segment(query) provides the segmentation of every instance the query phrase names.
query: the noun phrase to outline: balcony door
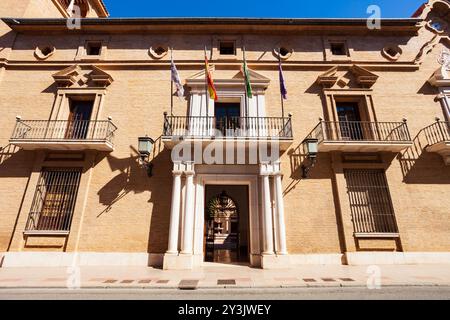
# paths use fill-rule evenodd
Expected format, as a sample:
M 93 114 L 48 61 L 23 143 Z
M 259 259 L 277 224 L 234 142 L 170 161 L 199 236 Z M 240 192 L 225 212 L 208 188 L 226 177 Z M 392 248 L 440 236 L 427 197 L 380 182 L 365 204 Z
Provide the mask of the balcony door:
M 363 134 L 359 104 L 356 102 L 338 102 L 336 108 L 337 106 L 337 113 L 339 121 L 339 127 L 340 131 L 341 139 L 346 140 L 363 140 Z
M 235 131 L 241 128 L 241 106 L 239 102 L 233 103 L 235 102 L 225 103 L 218 102 L 214 104 L 215 120 L 215 128 L 222 133 L 223 136 L 235 135 Z
M 70 100 L 70 111 L 66 130 L 65 139 L 86 139 L 89 127 L 89 121 L 91 117 L 93 106 L 93 101 Z

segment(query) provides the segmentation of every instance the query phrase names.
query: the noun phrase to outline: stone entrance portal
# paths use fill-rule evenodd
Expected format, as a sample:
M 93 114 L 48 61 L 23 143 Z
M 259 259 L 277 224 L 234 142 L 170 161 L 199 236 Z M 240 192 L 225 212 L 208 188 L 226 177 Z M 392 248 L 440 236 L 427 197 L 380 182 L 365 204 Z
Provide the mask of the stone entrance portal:
M 206 262 L 229 263 L 249 263 L 249 239 L 248 235 L 249 231 L 249 215 L 248 186 L 238 185 L 233 186 L 215 185 L 206 185 L 205 200 L 205 223 L 204 246 L 204 259 Z

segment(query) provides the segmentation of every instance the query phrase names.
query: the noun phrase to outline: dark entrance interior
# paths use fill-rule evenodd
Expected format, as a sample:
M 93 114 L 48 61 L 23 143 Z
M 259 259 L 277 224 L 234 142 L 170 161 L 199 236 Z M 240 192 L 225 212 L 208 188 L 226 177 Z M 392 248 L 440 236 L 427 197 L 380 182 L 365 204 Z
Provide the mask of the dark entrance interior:
M 89 121 L 91 117 L 93 106 L 93 101 L 89 100 L 73 100 L 71 99 L 69 104 L 70 110 L 67 129 L 65 138 L 70 139 L 85 139 L 87 136 L 89 125 Z
M 336 105 L 342 139 L 351 140 L 363 140 L 363 130 L 361 122 L 361 116 L 358 102 L 337 102 Z
M 204 245 L 205 261 L 209 262 L 226 263 L 230 264 L 235 263 L 248 263 L 249 259 L 249 222 L 248 186 L 207 185 L 205 192 L 205 234 Z
M 221 102 L 218 102 L 214 104 L 215 110 L 216 129 L 222 132 L 224 136 L 228 135 L 227 131 L 232 132 L 240 127 L 241 123 L 241 110 L 239 101 L 235 103 L 233 102 L 229 102 L 225 103 Z

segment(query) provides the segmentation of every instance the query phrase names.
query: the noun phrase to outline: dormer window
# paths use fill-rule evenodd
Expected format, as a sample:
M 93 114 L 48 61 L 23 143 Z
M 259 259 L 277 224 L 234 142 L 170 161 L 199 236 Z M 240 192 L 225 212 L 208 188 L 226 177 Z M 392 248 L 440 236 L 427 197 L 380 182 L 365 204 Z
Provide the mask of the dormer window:
M 234 41 L 220 41 L 219 44 L 219 49 L 220 55 L 236 55 L 236 46 Z
M 102 43 L 98 41 L 94 41 L 96 42 L 87 42 L 86 47 L 86 55 L 89 56 L 100 56 L 101 54 L 102 47 Z

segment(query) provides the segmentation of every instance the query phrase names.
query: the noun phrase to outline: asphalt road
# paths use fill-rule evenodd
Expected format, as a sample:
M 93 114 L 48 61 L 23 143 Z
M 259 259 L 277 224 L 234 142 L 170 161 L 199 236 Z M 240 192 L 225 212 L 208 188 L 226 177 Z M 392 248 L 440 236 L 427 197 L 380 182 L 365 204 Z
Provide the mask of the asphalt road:
M 77 290 L 55 289 L 0 289 L 0 300 L 106 300 L 337 300 L 380 300 L 404 299 L 411 300 L 428 300 L 432 299 L 445 300 L 450 300 L 450 287 L 436 286 L 432 287 L 416 286 L 406 286 L 404 287 L 387 287 L 376 290 L 370 290 L 366 288 L 302 288 L 262 289 L 213 289 L 191 290 L 187 291 L 171 289 L 172 290 L 158 289 L 89 289 Z

